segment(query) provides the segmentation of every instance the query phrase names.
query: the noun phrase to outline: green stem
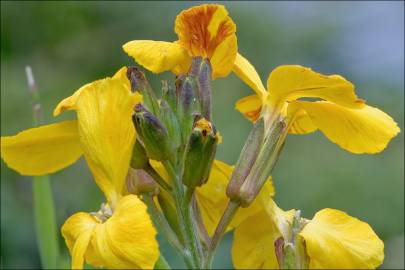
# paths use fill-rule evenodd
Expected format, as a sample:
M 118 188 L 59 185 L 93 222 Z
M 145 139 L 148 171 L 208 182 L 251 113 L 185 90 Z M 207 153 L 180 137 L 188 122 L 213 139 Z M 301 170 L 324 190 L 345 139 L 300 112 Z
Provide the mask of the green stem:
M 236 202 L 232 201 L 229 201 L 227 206 L 217 226 L 211 241 L 204 267 L 205 268 L 211 269 L 214 255 L 216 249 L 225 232 L 233 218 L 240 206 L 240 204 Z
M 155 264 L 154 269 L 171 269 L 170 265 L 168 263 L 164 257 L 162 256 L 164 255 L 160 255 L 158 259 Z
M 170 193 L 172 189 L 172 187 L 158 174 L 152 166 L 148 163 L 143 169 L 157 182 L 160 186 L 168 192 Z
M 192 209 L 192 199 L 194 192 L 195 188 L 187 188 L 184 200 L 182 206 L 182 212 L 184 217 L 186 232 L 187 237 L 190 239 L 190 245 L 191 253 L 198 268 L 201 268 L 201 263 L 202 251 L 201 244 L 199 238 Z
M 188 235 L 187 228 L 186 228 L 184 215 L 182 211 L 182 204 L 184 191 L 183 186 L 179 179 L 173 166 L 169 161 L 164 161 L 163 164 L 165 168 L 168 173 L 171 180 L 172 180 L 174 189 L 173 188 L 173 193 L 176 209 L 176 211 L 180 227 L 181 237 L 184 240 L 185 248 L 183 251 L 183 258 L 185 262 L 189 268 L 197 269 L 196 261 L 191 251 L 191 240 Z M 190 265 L 190 258 L 193 261 Z
M 179 241 L 172 229 L 157 207 L 154 201 L 152 196 L 148 195 L 144 194 L 146 195 L 143 195 L 144 202 L 145 202 L 147 206 L 151 216 L 155 224 L 160 230 L 167 239 L 170 244 L 181 254 L 182 254 L 182 246 Z
M 52 195 L 52 190 L 49 177 L 45 175 L 43 176 L 38 176 L 33 178 L 33 197 L 34 205 L 35 227 L 36 235 L 41 261 L 43 268 L 52 269 L 56 269 L 59 257 L 59 249 L 57 228 L 55 214 L 54 203 Z M 33 123 L 35 127 L 43 123 L 42 109 L 41 108 L 39 91 L 37 90 L 31 68 L 27 65 L 26 69 L 26 73 L 28 84 L 28 88 L 33 104 Z

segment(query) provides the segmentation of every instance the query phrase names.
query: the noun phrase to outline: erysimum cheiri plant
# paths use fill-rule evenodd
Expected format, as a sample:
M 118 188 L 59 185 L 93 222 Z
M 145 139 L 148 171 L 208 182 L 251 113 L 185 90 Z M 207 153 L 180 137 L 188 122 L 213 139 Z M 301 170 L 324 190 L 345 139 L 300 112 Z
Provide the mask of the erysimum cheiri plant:
M 174 84 L 162 81 L 162 94 L 159 99 L 138 67 L 123 67 L 113 76 L 87 84 L 59 103 L 53 112 L 55 116 L 66 110 L 76 110 L 77 120 L 60 122 L 23 131 L 14 136 L 1 137 L 1 156 L 8 166 L 24 175 L 40 175 L 52 173 L 68 166 L 84 155 L 96 183 L 107 198 L 98 211 L 90 213 L 80 212 L 68 218 L 61 230 L 72 257 L 72 268 L 82 268 L 85 262 L 95 267 L 116 268 L 141 268 L 146 269 L 168 267 L 159 251 L 155 226 L 167 239 L 191 269 L 211 268 L 214 253 L 223 235 L 230 230 L 234 230 L 232 257 L 235 268 L 289 269 L 294 268 L 376 268 L 382 263 L 384 256 L 383 243 L 369 225 L 341 211 L 327 208 L 319 211 L 311 220 L 301 217 L 300 210 L 283 211 L 273 200 L 274 190 L 270 176 L 288 133 L 303 134 L 320 130 L 333 142 L 353 153 L 376 153 L 382 151 L 399 130 L 393 119 L 379 109 L 369 106 L 355 95 L 353 84 L 338 75 L 323 75 L 298 65 L 277 67 L 269 76 L 266 90 L 254 67 L 238 53 L 236 26 L 223 5 L 205 4 L 180 12 L 175 21 L 175 31 L 179 39 L 173 42 L 142 40 L 129 41 L 122 47 L 138 64 L 155 73 L 170 71 L 177 75 Z M 212 119 L 211 106 L 211 81 L 225 76 L 233 72 L 257 93 L 237 101 L 236 108 L 254 123 L 236 164 L 232 166 L 215 159 L 216 148 L 221 139 Z M 301 100 L 306 97 L 319 99 L 315 101 Z

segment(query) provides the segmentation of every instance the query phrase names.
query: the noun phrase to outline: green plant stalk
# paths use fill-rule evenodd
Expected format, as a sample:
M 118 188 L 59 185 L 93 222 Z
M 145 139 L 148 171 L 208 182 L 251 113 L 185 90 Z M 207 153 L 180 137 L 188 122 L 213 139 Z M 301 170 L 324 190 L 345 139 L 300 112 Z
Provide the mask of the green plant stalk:
M 57 267 L 59 255 L 59 250 L 57 228 L 55 220 L 55 212 L 50 182 L 50 178 L 46 175 L 44 176 L 40 176 L 34 177 L 33 188 L 34 211 L 35 219 L 35 229 L 42 267 L 48 269 L 54 269 Z
M 193 261 L 193 269 L 201 269 L 201 256 L 199 246 L 199 237 L 196 230 L 193 222 L 193 218 L 191 210 L 191 200 L 193 192 L 191 191 L 184 192 L 184 187 L 179 176 L 177 175 L 181 175 L 181 170 L 182 166 L 177 167 L 180 172 L 176 172 L 176 170 L 168 160 L 163 163 L 169 175 L 173 182 L 173 193 L 179 220 L 180 228 L 182 235 L 185 240 L 186 252 L 185 256 L 190 256 Z
M 181 209 L 183 213 L 185 223 L 186 233 L 187 237 L 190 237 L 191 249 L 192 256 L 194 257 L 195 262 L 200 269 L 201 267 L 201 261 L 203 253 L 202 250 L 201 243 L 199 240 L 199 235 L 198 233 L 192 208 L 192 199 L 194 192 L 195 188 L 187 188 Z
M 170 244 L 181 254 L 182 254 L 182 246 L 177 238 L 177 237 L 164 217 L 157 207 L 153 199 L 153 197 L 147 194 L 143 194 L 143 199 L 147 206 L 151 217 L 155 225 L 159 228 L 162 233 L 167 239 Z
M 59 256 L 59 249 L 57 228 L 55 215 L 55 211 L 49 175 L 45 175 L 43 176 L 39 176 L 33 177 L 33 190 L 34 212 L 36 238 L 41 260 L 42 267 L 48 269 L 54 269 L 57 267 Z M 43 118 L 41 109 L 39 92 L 36 87 L 31 68 L 27 65 L 26 69 L 26 73 L 28 84 L 28 88 L 31 95 L 33 106 L 33 125 L 37 126 L 43 123 Z
M 211 269 L 215 251 L 218 245 L 226 231 L 226 230 L 233 218 L 240 206 L 240 204 L 234 201 L 230 200 L 217 226 L 213 236 L 211 240 L 210 245 L 205 262 L 204 263 L 204 269 Z
M 191 251 L 191 240 L 188 236 L 186 229 L 184 218 L 182 211 L 181 212 L 182 206 L 183 195 L 184 193 L 183 186 L 179 179 L 173 166 L 169 161 L 162 161 L 163 164 L 169 176 L 173 183 L 173 195 L 175 203 L 176 211 L 178 217 L 180 228 L 181 238 L 184 239 L 184 244 L 185 246 L 183 252 L 183 258 L 185 262 L 189 268 L 196 269 L 197 267 L 196 263 Z M 190 258 L 192 261 L 192 265 L 189 265 Z

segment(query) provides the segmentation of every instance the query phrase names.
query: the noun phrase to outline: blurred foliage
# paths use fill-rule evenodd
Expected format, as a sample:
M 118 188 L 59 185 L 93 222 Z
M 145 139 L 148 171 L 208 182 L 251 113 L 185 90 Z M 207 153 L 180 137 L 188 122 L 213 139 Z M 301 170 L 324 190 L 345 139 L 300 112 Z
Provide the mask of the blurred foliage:
M 176 2 L 7 2 L 1 1 L 1 135 L 11 135 L 31 126 L 31 106 L 24 75 L 24 65 L 31 65 L 41 94 L 46 122 L 55 122 L 51 112 L 59 100 L 71 94 L 83 84 L 112 74 L 123 65 L 132 65 L 133 61 L 120 48 L 125 42 L 136 39 L 176 40 L 173 27 L 175 17 L 179 11 L 197 3 Z M 288 2 L 225 2 L 227 7 L 238 28 L 238 50 L 254 64 L 265 82 L 271 69 L 281 64 L 302 64 L 324 73 L 339 73 L 356 84 L 358 95 L 388 113 L 404 128 L 403 27 L 403 2 L 345 2 L 341 3 L 311 2 L 298 3 Z M 402 268 L 404 261 L 404 139 L 402 131 L 382 154 L 374 155 L 354 155 L 343 151 L 318 132 L 310 135 L 289 137 L 273 176 L 277 193 L 276 200 L 281 207 L 302 209 L 305 217 L 311 218 L 316 211 L 327 207 L 338 208 L 369 223 L 386 244 L 386 258 L 384 266 L 388 268 Z M 1 266 L 7 268 L 36 268 L 40 266 L 39 257 L 34 235 L 31 179 L 9 169 L 1 161 Z M 224 139 L 216 157 L 229 163 L 235 162 L 251 127 L 250 123 L 234 110 L 234 101 L 253 92 L 238 79 L 233 75 L 214 82 L 214 120 Z M 76 164 L 51 176 L 59 227 L 68 216 L 78 211 L 93 211 L 98 209 L 103 199 L 83 159 Z M 232 266 L 229 252 L 232 238 L 229 233 L 216 256 L 215 267 L 228 268 Z M 162 249 L 172 266 L 182 266 L 181 260 L 163 239 Z M 160 79 L 174 79 L 171 74 L 154 75 L 146 72 L 155 89 L 159 89 Z M 64 265 L 68 265 L 69 259 L 64 243 L 60 243 L 64 251 Z M 72 111 L 57 120 L 76 117 Z

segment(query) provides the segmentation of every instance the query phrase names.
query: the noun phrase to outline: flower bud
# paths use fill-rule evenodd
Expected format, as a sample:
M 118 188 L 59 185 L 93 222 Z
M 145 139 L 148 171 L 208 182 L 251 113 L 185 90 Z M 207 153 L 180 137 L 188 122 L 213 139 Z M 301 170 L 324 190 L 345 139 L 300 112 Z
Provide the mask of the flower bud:
M 157 115 L 159 111 L 158 109 L 158 105 L 156 96 L 145 76 L 144 73 L 134 66 L 127 68 L 127 76 L 130 81 L 131 85 L 131 91 L 133 92 L 138 91 L 143 97 L 143 101 L 147 109 L 151 111 L 153 114 Z
M 140 103 L 135 106 L 135 112 L 133 116 L 133 121 L 136 129 L 146 151 L 148 157 L 155 160 L 161 161 L 166 160 L 170 154 L 170 150 L 168 138 L 168 134 L 167 130 L 161 122 L 151 113 L 144 108 Z
M 179 97 L 179 101 L 177 113 L 178 113 L 178 118 L 180 122 L 181 133 L 182 135 L 183 143 L 186 144 L 193 125 L 194 116 L 197 114 L 200 114 L 200 108 L 198 96 L 198 86 L 196 81 L 194 77 L 190 76 L 185 76 L 183 80 L 177 84 L 180 84 Z
M 170 141 L 170 145 L 171 151 L 172 152 L 180 146 L 181 142 L 181 134 L 180 125 L 177 118 L 175 114 L 172 110 L 169 105 L 165 100 L 161 100 L 160 103 L 160 118 L 162 122 L 166 128 L 168 133 L 168 137 Z
M 284 144 L 285 137 L 287 133 L 287 129 L 286 124 L 282 121 L 277 121 L 267 134 L 263 142 L 258 155 L 249 174 L 239 190 L 239 201 L 242 207 L 248 207 L 252 203 L 270 175 L 278 159 L 280 153 Z
M 146 154 L 146 152 L 144 148 L 138 139 L 137 139 L 134 145 L 131 160 L 131 167 L 134 169 L 143 169 L 148 164 L 149 160 Z
M 134 194 L 138 195 L 148 193 L 146 194 L 153 195 L 157 195 L 159 192 L 159 187 L 158 185 L 153 179 L 150 175 L 143 170 L 139 170 L 130 168 L 126 179 L 126 183 L 128 192 Z
M 216 151 L 218 138 L 217 138 L 215 129 L 210 122 L 208 122 L 204 117 L 196 122 L 186 147 L 184 158 L 184 170 L 182 179 L 184 185 L 194 188 L 194 187 L 203 185 L 208 179 L 209 175 Z
M 192 63 L 189 74 L 197 78 L 198 86 L 198 93 L 201 109 L 201 113 L 203 117 L 210 121 L 211 119 L 211 113 L 212 109 L 211 108 L 212 90 L 211 86 L 212 80 L 212 68 L 210 63 L 208 59 L 203 59 L 200 57 L 193 57 Z
M 162 99 L 166 101 L 173 112 L 176 113 L 177 111 L 177 98 L 176 91 L 171 85 L 170 86 L 166 80 L 162 80 Z
M 263 118 L 259 118 L 254 125 L 248 137 L 242 150 L 239 158 L 236 164 L 227 187 L 226 193 L 229 198 L 234 201 L 239 201 L 240 189 L 246 178 L 249 174 L 256 159 L 259 153 L 260 149 L 262 145 L 264 134 L 264 123 Z

